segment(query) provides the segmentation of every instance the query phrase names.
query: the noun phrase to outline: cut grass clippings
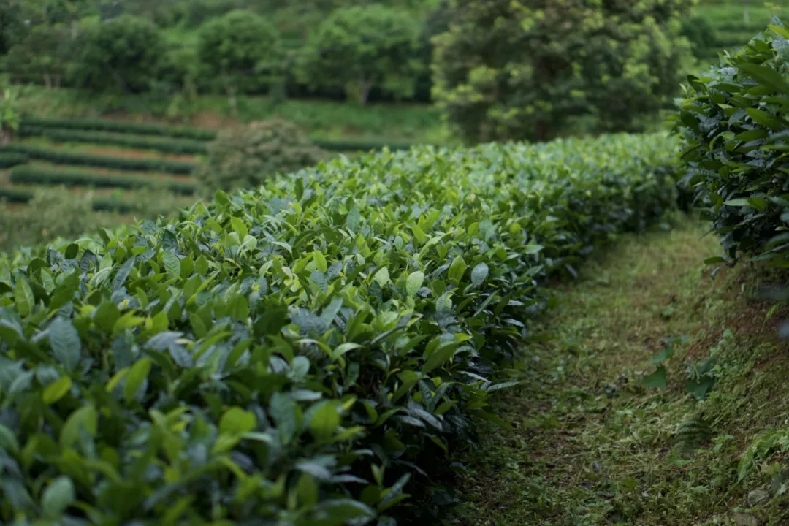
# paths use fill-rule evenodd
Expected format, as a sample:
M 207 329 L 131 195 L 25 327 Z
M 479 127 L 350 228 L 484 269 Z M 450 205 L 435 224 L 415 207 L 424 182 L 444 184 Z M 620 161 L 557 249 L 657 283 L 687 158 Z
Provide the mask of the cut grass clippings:
M 789 316 L 780 306 L 763 300 L 762 288 L 782 280 L 746 263 L 710 276 L 712 269 L 702 261 L 720 252 L 716 238 L 704 237 L 705 225 L 692 223 L 669 232 L 627 237 L 585 267 L 581 281 L 560 287 L 561 304 L 542 328 L 546 343 L 530 346 L 525 353 L 521 386 L 500 397 L 498 411 L 514 430 L 490 429 L 480 450 L 469 456 L 470 469 L 462 478 L 463 508 L 454 523 L 466 526 L 566 526 L 626 524 L 644 526 L 789 525 L 789 498 L 785 492 L 789 479 L 789 347 L 776 337 L 779 320 Z M 655 356 L 666 348 L 666 339 L 686 338 L 673 344 L 674 355 L 666 361 L 666 388 L 644 388 L 643 377 L 656 371 Z M 695 378 L 694 391 L 704 397 L 703 381 L 714 378 L 712 389 L 702 401 L 689 392 L 686 384 Z M 709 375 L 692 374 L 712 356 L 716 359 Z

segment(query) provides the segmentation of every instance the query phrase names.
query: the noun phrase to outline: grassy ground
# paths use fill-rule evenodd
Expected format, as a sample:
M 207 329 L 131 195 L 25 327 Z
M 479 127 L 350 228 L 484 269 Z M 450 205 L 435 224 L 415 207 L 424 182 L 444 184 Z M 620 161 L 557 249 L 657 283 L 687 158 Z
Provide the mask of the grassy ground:
M 491 429 L 462 484 L 465 494 L 464 517 L 455 522 L 467 526 L 583 526 L 618 524 L 653 526 L 789 524 L 787 488 L 789 448 L 789 348 L 776 337 L 778 321 L 786 312 L 772 312 L 775 304 L 764 302 L 757 291 L 771 282 L 769 275 L 748 266 L 720 271 L 713 280 L 702 260 L 718 252 L 716 240 L 702 237 L 704 227 L 695 223 L 671 231 L 626 238 L 587 267 L 582 280 L 559 291 L 563 302 L 545 328 L 546 343 L 527 349 L 522 375 L 523 385 L 502 398 L 499 409 L 514 429 L 510 433 Z M 666 348 L 665 338 L 685 337 L 666 364 L 667 388 L 644 388 L 643 377 L 657 370 L 652 358 Z M 705 380 L 715 379 L 714 387 L 702 402 L 688 392 L 688 380 L 710 356 L 717 360 Z

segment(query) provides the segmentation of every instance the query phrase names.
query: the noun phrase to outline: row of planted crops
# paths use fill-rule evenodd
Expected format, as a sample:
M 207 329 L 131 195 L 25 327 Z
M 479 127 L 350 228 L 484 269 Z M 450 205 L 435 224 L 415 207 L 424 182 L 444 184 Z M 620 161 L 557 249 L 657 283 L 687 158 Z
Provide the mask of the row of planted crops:
M 345 525 L 351 519 L 398 517 L 434 511 L 440 500 L 434 477 L 444 469 L 451 452 L 474 437 L 480 419 L 491 419 L 487 397 L 508 380 L 503 373 L 527 335 L 525 324 L 552 304 L 545 282 L 551 276 L 573 273 L 586 255 L 616 232 L 641 229 L 675 205 L 675 141 L 666 137 L 621 135 L 532 146 L 516 144 L 450 150 L 423 147 L 401 152 L 384 151 L 355 160 L 341 159 L 273 181 L 257 190 L 224 195 L 183 211 L 177 220 L 143 224 L 9 256 L 0 266 L 0 458 L 5 471 L 0 481 L 0 520 L 10 524 L 23 518 L 44 517 L 70 524 L 121 524 L 136 520 L 149 524 L 256 524 Z M 408 507 L 410 493 L 424 505 Z
M 65 186 L 71 188 L 88 188 L 125 191 L 145 187 L 163 189 L 178 195 L 191 196 L 197 192 L 197 183 L 190 178 L 200 157 L 206 154 L 208 143 L 216 137 L 216 130 L 200 128 L 107 120 L 26 118 L 23 122 L 14 142 L 0 147 L 0 170 L 7 170 L 7 185 L 0 185 L 0 199 L 17 203 L 27 203 L 33 196 L 35 186 Z M 327 151 L 350 152 L 381 149 L 385 146 L 390 149 L 406 149 L 408 145 L 382 141 L 352 140 L 327 140 L 313 139 L 316 144 Z M 123 209 L 130 206 L 121 199 L 98 198 L 94 204 L 97 209 Z M 80 151 L 79 146 L 90 147 L 91 151 Z
M 490 411 L 490 396 L 509 382 L 506 371 L 529 338 L 529 323 L 554 304 L 548 278 L 575 273 L 585 256 L 619 232 L 642 229 L 676 206 L 678 177 L 695 189 L 701 205 L 708 209 L 729 253 L 764 253 L 785 260 L 789 161 L 788 30 L 776 26 L 770 36 L 755 40 L 717 72 L 695 79 L 678 116 L 684 137 L 616 135 L 535 145 L 491 144 L 468 149 L 417 148 L 399 152 L 384 151 L 352 160 L 343 158 L 272 181 L 258 189 L 224 195 L 182 211 L 177 219 L 149 222 L 7 255 L 0 265 L 0 522 L 22 525 L 40 517 L 58 524 L 261 524 L 294 525 L 394 524 L 398 518 L 428 525 L 446 499 L 440 484 L 455 451 L 473 441 L 484 420 L 498 420 Z M 684 163 L 675 154 L 685 148 Z

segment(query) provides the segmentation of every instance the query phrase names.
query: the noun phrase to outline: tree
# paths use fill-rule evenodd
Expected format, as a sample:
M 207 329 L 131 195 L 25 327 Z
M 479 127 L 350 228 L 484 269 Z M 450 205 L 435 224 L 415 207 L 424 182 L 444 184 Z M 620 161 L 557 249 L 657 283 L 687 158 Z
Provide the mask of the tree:
M 6 70 L 14 77 L 22 77 L 28 80 L 32 78 L 43 79 L 47 88 L 60 86 L 61 79 L 67 72 L 71 57 L 72 45 L 71 30 L 61 26 L 38 25 L 32 27 L 29 33 L 22 42 L 15 45 L 9 50 L 5 64 Z
M 282 55 L 278 30 L 262 16 L 246 10 L 234 10 L 219 18 L 212 19 L 200 28 L 198 39 L 198 58 L 204 69 L 206 77 L 218 79 L 229 98 L 232 115 L 236 114 L 236 97 L 239 92 L 246 92 L 272 80 L 280 72 Z
M 123 15 L 116 18 L 89 26 L 85 32 L 81 34 L 77 44 L 77 51 L 73 74 L 74 83 L 80 87 L 97 91 L 122 90 L 138 93 L 147 90 L 158 74 L 161 60 L 167 49 L 163 35 L 157 26 L 147 19 L 130 15 Z
M 637 131 L 646 116 L 654 115 L 669 103 L 677 92 L 682 72 L 691 58 L 690 44 L 680 34 L 679 18 L 690 8 L 694 0 L 609 0 L 595 3 L 582 0 L 451 0 L 450 5 L 450 30 L 434 38 L 434 97 L 449 123 L 468 142 L 500 140 L 548 140 L 563 134 L 576 117 L 594 117 L 597 131 Z
M 377 5 L 337 9 L 322 22 L 315 32 L 311 34 L 298 59 L 297 76 L 299 80 L 315 87 L 343 87 L 349 97 L 356 98 L 361 104 L 365 104 L 372 87 L 382 87 L 400 96 L 410 96 L 414 88 L 414 81 L 420 68 L 417 52 L 419 23 L 406 12 Z
M 23 18 L 23 12 L 20 3 L 4 1 L 0 3 L 0 56 L 5 55 L 14 44 L 17 43 L 25 31 L 25 26 Z

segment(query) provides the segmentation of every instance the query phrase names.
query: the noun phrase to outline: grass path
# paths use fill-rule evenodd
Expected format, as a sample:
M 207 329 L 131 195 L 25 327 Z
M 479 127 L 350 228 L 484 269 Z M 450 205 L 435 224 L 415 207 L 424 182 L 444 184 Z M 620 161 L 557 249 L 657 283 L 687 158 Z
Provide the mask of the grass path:
M 703 225 L 693 224 L 667 232 L 625 238 L 585 268 L 582 279 L 561 289 L 562 304 L 544 327 L 545 342 L 528 348 L 522 368 L 523 385 L 500 399 L 498 409 L 514 430 L 492 429 L 470 459 L 471 470 L 462 477 L 463 517 L 454 522 L 467 526 L 575 526 L 621 524 L 657 526 L 789 524 L 789 417 L 789 347 L 775 336 L 779 318 L 786 317 L 757 292 L 770 283 L 770 276 L 746 265 L 721 271 L 713 280 L 703 260 L 719 252 L 715 238 L 703 237 Z M 665 339 L 682 337 L 666 364 L 666 388 L 644 388 L 642 378 L 657 369 L 651 359 L 666 348 Z M 715 383 L 702 401 L 688 391 L 687 382 L 695 378 L 694 386 Z M 707 375 L 697 373 L 710 356 L 716 361 Z

